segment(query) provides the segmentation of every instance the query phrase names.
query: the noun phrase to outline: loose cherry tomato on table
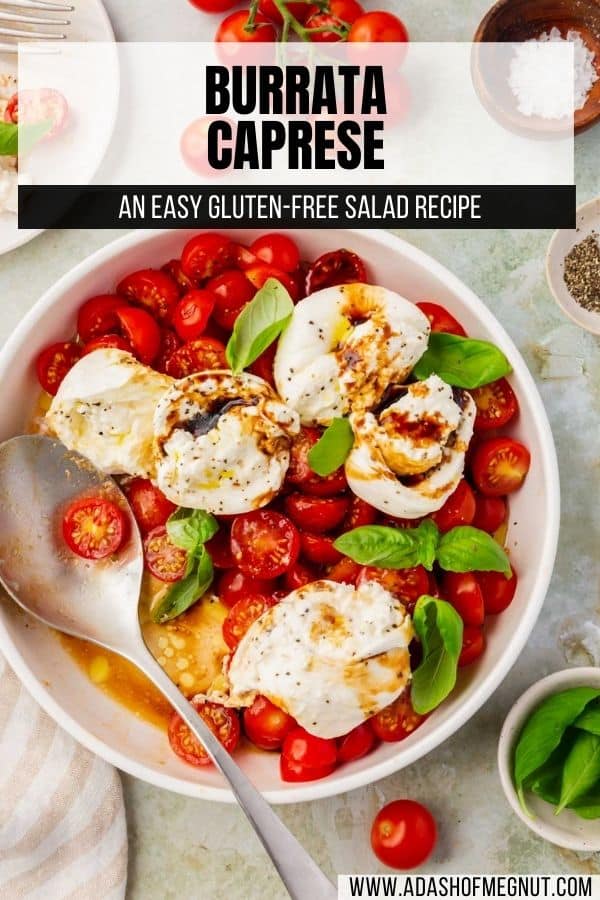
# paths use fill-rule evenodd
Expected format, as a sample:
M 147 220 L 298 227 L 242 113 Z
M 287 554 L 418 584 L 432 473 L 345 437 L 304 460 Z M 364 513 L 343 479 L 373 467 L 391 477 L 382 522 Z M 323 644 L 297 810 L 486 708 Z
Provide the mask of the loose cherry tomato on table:
M 194 708 L 229 753 L 233 753 L 239 742 L 241 729 L 237 712 L 233 709 L 194 697 L 190 702 Z M 192 733 L 179 714 L 173 712 L 168 729 L 168 736 L 171 747 L 176 754 L 187 763 L 194 766 L 203 766 L 210 765 L 212 761 L 203 746 Z
M 82 357 L 99 349 L 117 349 L 126 352 L 133 353 L 133 350 L 129 342 L 122 336 L 118 334 L 105 334 L 88 341 L 81 350 Z
M 407 43 L 409 39 L 406 27 L 398 17 L 386 11 L 373 11 L 362 15 L 354 21 L 347 38 L 348 42 L 354 42 L 377 43 L 382 42 Z
M 342 248 L 335 251 L 328 252 L 319 257 L 310 267 L 306 279 L 306 293 L 310 294 L 328 287 L 343 284 L 357 282 L 366 282 L 367 277 L 365 265 L 359 256 L 351 251 Z
M 234 260 L 234 245 L 228 237 L 212 232 L 208 232 L 194 236 L 184 246 L 181 258 L 181 267 L 184 274 L 191 280 L 196 283 L 219 274 L 231 266 Z
M 147 534 L 144 540 L 144 556 L 146 566 L 153 576 L 164 582 L 172 583 L 184 578 L 188 562 L 187 553 L 181 548 L 172 543 L 168 535 L 166 528 L 164 525 L 155 528 Z
M 290 453 L 290 461 L 286 477 L 288 482 L 299 487 L 303 492 L 311 495 L 328 497 L 337 495 L 347 489 L 347 480 L 342 466 L 326 477 L 319 476 L 311 469 L 308 460 L 308 455 L 311 449 L 319 440 L 322 432 L 318 428 L 302 427 L 299 435 L 292 442 Z
M 483 625 L 485 614 L 483 593 L 478 580 L 479 572 L 476 576 L 473 572 L 460 573 L 452 572 L 445 572 L 441 584 L 441 596 L 450 603 L 456 610 L 466 626 L 479 626 Z
M 287 514 L 298 527 L 304 530 L 318 533 L 330 531 L 342 522 L 348 511 L 350 500 L 345 497 L 325 498 L 309 496 L 299 493 L 292 493 L 285 498 L 285 510 Z
M 274 589 L 274 580 L 262 579 L 251 577 L 236 567 L 227 569 L 220 577 L 217 590 L 220 600 L 226 607 L 231 608 L 242 598 L 252 595 L 271 595 Z M 235 559 L 231 553 L 234 567 L 236 566 Z
M 487 440 L 478 445 L 474 452 L 471 462 L 472 475 L 476 486 L 481 493 L 487 496 L 501 496 L 515 491 L 520 488 L 527 474 L 530 464 L 530 453 L 524 445 L 513 439 L 505 437 L 499 437 Z
M 229 330 L 233 328 L 235 321 L 242 310 L 253 297 L 255 292 L 254 288 L 243 273 L 235 269 L 228 269 L 208 281 L 205 288 L 214 296 L 214 308 L 213 315 L 216 322 L 221 326 Z
M 215 338 L 207 337 L 202 337 L 192 341 L 188 342 L 173 352 L 166 362 L 165 366 L 166 374 L 178 379 L 203 371 L 229 368 L 225 354 L 225 345 Z
M 306 23 L 306 28 L 320 28 L 324 29 L 330 26 L 339 30 L 341 28 L 343 32 L 365 12 L 362 6 L 355 0 L 331 0 L 326 13 L 318 11 L 312 14 Z M 334 31 L 323 30 L 309 35 L 311 42 L 338 42 L 345 37 Z
M 254 241 L 250 247 L 250 251 L 263 263 L 276 268 L 290 274 L 296 270 L 300 262 L 300 254 L 297 246 L 293 240 L 284 234 L 272 233 L 261 236 Z
M 283 781 L 309 781 L 325 777 L 333 772 L 337 763 L 337 749 L 335 739 L 324 739 L 311 734 L 301 727 L 296 727 L 287 733 L 283 741 L 280 763 L 280 771 Z
M 215 36 L 215 43 L 250 43 L 273 42 L 277 40 L 277 32 L 273 24 L 263 15 L 259 13 L 255 16 L 253 26 L 248 28 L 249 16 L 249 11 L 245 9 L 230 14 L 220 24 Z M 234 57 L 238 54 L 233 47 L 230 52 L 226 50 L 226 55 Z
M 441 305 L 428 301 L 424 301 L 416 304 L 419 309 L 425 314 L 429 321 L 433 332 L 451 333 L 459 336 L 466 337 L 466 332 L 460 323 Z
M 81 340 L 86 343 L 94 338 L 119 331 L 119 320 L 115 311 L 124 305 L 122 297 L 110 294 L 104 294 L 89 298 L 79 309 L 77 321 L 77 332 Z
M 202 335 L 215 306 L 215 297 L 207 290 L 195 289 L 188 292 L 178 302 L 172 314 L 172 323 L 179 337 L 184 341 L 194 340 Z
M 514 597 L 517 585 L 517 576 L 513 568 L 511 577 L 506 578 L 503 573 L 491 572 L 480 572 L 477 576 L 483 596 L 485 611 L 486 615 L 494 615 L 503 612 L 511 603 Z
M 234 650 L 251 626 L 263 613 L 278 601 L 271 595 L 256 594 L 244 596 L 231 607 L 222 625 L 223 638 L 230 649 Z
M 371 831 L 371 843 L 373 851 L 379 860 L 389 867 L 403 870 L 412 869 L 422 864 L 431 854 L 435 846 L 437 838 L 437 828 L 434 818 L 426 807 L 415 801 L 403 799 L 389 803 L 381 809 L 374 819 Z
M 368 721 L 357 726 L 344 736 L 337 739 L 337 749 L 338 761 L 341 763 L 347 763 L 361 758 L 368 754 L 374 748 L 377 743 L 377 739 Z
M 134 516 L 142 534 L 146 534 L 154 529 L 164 525 L 169 517 L 177 508 L 148 478 L 136 477 L 123 485 L 124 492 L 132 508 Z
M 62 524 L 63 537 L 70 550 L 82 558 L 92 560 L 100 560 L 116 553 L 128 535 L 128 521 L 123 511 L 113 501 L 100 497 L 89 497 L 76 500 L 70 504 L 63 515 Z
M 348 512 L 343 524 L 343 531 L 347 531 L 375 523 L 378 517 L 378 510 L 363 500 L 356 496 L 352 495 Z
M 412 706 L 409 693 L 406 689 L 396 700 L 379 712 L 369 720 L 370 725 L 376 736 L 384 742 L 395 742 L 403 740 L 413 732 L 425 721 L 426 717 L 415 712 Z
M 488 430 L 505 426 L 515 417 L 518 411 L 518 402 L 516 396 L 509 383 L 505 377 L 470 391 L 477 406 L 477 411 L 474 428 L 478 432 L 484 432 Z
M 238 566 L 246 575 L 263 579 L 274 578 L 286 572 L 297 560 L 300 550 L 300 538 L 297 530 L 289 518 L 273 510 L 261 509 L 236 517 L 231 528 L 231 549 Z
M 148 268 L 137 271 L 128 275 L 119 282 L 116 289 L 118 294 L 146 310 L 152 316 L 161 321 L 167 321 L 179 298 L 179 288 L 177 284 L 165 271 Z
M 328 536 L 323 534 L 315 534 L 304 531 L 300 533 L 300 539 L 303 556 L 309 561 L 317 565 L 333 565 L 341 559 L 342 555 L 334 546 L 334 538 Z
M 55 396 L 64 378 L 80 357 L 81 351 L 80 347 L 72 342 L 57 342 L 45 348 L 39 355 L 36 361 L 36 371 L 39 382 L 44 391 L 53 396 Z
M 116 312 L 123 334 L 131 346 L 134 354 L 143 364 L 150 365 L 157 357 L 160 350 L 161 340 L 161 332 L 156 320 L 144 308 L 131 306 L 122 306 Z
M 319 578 L 318 574 L 309 566 L 297 560 L 294 565 L 283 575 L 285 587 L 288 591 L 292 591 L 311 583 Z
M 481 656 L 485 649 L 485 637 L 481 627 L 466 625 L 463 634 L 463 643 L 458 662 L 458 667 L 466 667 L 472 663 Z
M 364 566 L 358 577 L 357 584 L 359 585 L 367 581 L 374 581 L 380 584 L 406 605 L 410 612 L 421 595 L 429 593 L 429 575 L 423 566 L 400 569 L 392 569 Z
M 330 567 L 325 577 L 326 579 L 342 583 L 346 583 L 355 585 L 362 571 L 362 566 L 349 558 L 344 556 Z
M 476 510 L 476 503 L 474 493 L 466 480 L 462 479 L 454 491 L 439 510 L 431 514 L 431 518 L 435 521 L 441 532 L 446 532 L 457 526 L 472 525 Z
M 475 496 L 476 507 L 475 514 L 472 524 L 473 526 L 489 533 L 493 533 L 502 525 L 506 518 L 507 512 L 507 508 L 506 501 L 501 497 L 486 497 L 485 495 L 477 493 Z
M 246 735 L 253 744 L 263 750 L 279 750 L 286 735 L 297 726 L 295 719 L 283 710 L 275 705 L 264 696 L 258 695 L 252 705 L 244 710 L 243 717 L 243 724 Z

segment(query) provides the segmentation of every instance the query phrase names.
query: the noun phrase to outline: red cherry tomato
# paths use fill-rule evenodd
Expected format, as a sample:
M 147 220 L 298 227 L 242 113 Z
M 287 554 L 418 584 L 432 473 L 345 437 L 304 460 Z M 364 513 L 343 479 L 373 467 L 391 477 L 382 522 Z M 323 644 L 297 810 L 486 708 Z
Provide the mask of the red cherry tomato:
M 167 359 L 165 367 L 167 374 L 175 378 L 179 379 L 198 372 L 210 370 L 229 368 L 225 354 L 225 345 L 217 339 L 208 337 L 202 337 L 185 344 L 179 348 Z
M 36 371 L 39 382 L 44 391 L 53 396 L 57 393 L 61 383 L 68 372 L 79 359 L 81 350 L 74 342 L 57 342 L 44 349 L 39 355 L 36 361 Z
M 221 13 L 227 11 L 237 5 L 237 0 L 188 0 L 192 5 L 198 9 L 206 13 Z
M 393 14 L 383 11 L 372 11 L 364 14 L 354 21 L 347 38 L 348 42 L 356 42 L 375 43 L 382 42 L 407 43 L 409 39 L 407 29 L 401 20 Z
M 476 509 L 474 518 L 472 523 L 474 527 L 481 529 L 489 533 L 493 533 L 502 525 L 506 518 L 507 512 L 507 505 L 505 500 L 501 497 L 487 497 L 482 494 L 477 493 L 475 496 L 476 504 Z
M 355 0 L 331 0 L 326 13 L 317 11 L 311 15 L 306 24 L 307 28 L 324 28 L 332 26 L 345 32 L 347 27 L 356 21 L 364 12 L 363 7 Z M 334 31 L 320 31 L 309 35 L 311 42 L 338 42 L 345 39 Z
M 122 486 L 132 509 L 133 513 L 142 534 L 146 534 L 154 529 L 164 525 L 169 517 L 177 508 L 148 478 L 136 477 Z
M 271 22 L 259 12 L 255 17 L 253 27 L 248 29 L 249 11 L 245 9 L 230 14 L 222 21 L 217 30 L 214 41 L 218 43 L 250 43 L 273 42 L 277 40 L 277 31 Z M 226 57 L 235 57 L 238 53 L 232 48 L 226 51 Z
M 231 552 L 230 543 L 230 528 L 226 523 L 221 523 L 219 530 L 205 545 L 211 557 L 213 564 L 216 568 L 229 569 L 235 568 L 235 560 Z
M 268 279 L 274 279 L 280 282 L 286 289 L 290 295 L 291 299 L 295 302 L 299 299 L 300 294 L 297 281 L 288 273 L 278 268 L 262 263 L 260 263 L 245 270 L 245 275 L 256 290 L 262 288 Z
M 274 580 L 255 578 L 243 573 L 236 565 L 235 559 L 231 553 L 234 568 L 229 568 L 222 575 L 219 580 L 217 592 L 220 600 L 226 607 L 231 608 L 242 598 L 252 595 L 271 595 L 274 589 Z
M 475 495 L 467 481 L 462 479 L 455 490 L 440 509 L 430 516 L 436 523 L 441 532 L 446 532 L 455 527 L 472 524 L 476 509 Z
M 273 370 L 275 354 L 277 348 L 277 344 L 273 342 L 251 365 L 248 370 L 253 374 L 261 378 L 275 388 L 275 383 Z
M 181 134 L 180 143 L 180 152 L 186 166 L 192 171 L 204 177 L 221 177 L 230 169 L 231 165 L 217 170 L 210 164 L 208 149 L 210 125 L 219 118 L 215 116 L 204 116 L 190 122 Z M 234 132 L 236 128 L 235 123 L 226 117 L 221 117 L 221 121 L 227 122 Z
M 154 577 L 164 582 L 170 583 L 178 581 L 184 577 L 188 561 L 187 553 L 181 548 L 172 543 L 168 535 L 166 528 L 163 524 L 147 534 L 144 540 L 144 554 L 146 567 Z
M 328 536 L 323 534 L 314 534 L 304 531 L 300 533 L 300 539 L 303 556 L 310 562 L 319 565 L 333 565 L 341 559 L 342 555 L 334 546 L 334 538 Z
M 191 701 L 194 708 L 229 753 L 233 752 L 238 745 L 241 731 L 238 715 L 236 710 L 194 697 Z M 171 747 L 176 754 L 187 763 L 194 766 L 203 766 L 211 764 L 211 760 L 203 746 L 192 733 L 189 728 L 177 713 L 173 713 L 168 728 L 168 736 Z
M 428 809 L 418 802 L 404 799 L 389 803 L 381 809 L 374 819 L 371 831 L 371 844 L 374 853 L 382 863 L 392 868 L 403 870 L 412 869 L 422 864 L 431 854 L 435 846 L 437 838 L 437 829 L 435 821 Z
M 353 495 L 350 504 L 350 508 L 343 524 L 343 531 L 348 531 L 358 527 L 374 524 L 377 520 L 378 512 L 375 508 L 358 497 Z
M 395 742 L 403 740 L 418 728 L 424 722 L 426 717 L 415 712 L 412 706 L 409 692 L 405 690 L 396 700 L 379 712 L 369 720 L 371 726 L 376 736 L 384 742 Z
M 259 260 L 268 265 L 288 273 L 295 272 L 300 262 L 300 254 L 297 246 L 293 240 L 285 235 L 277 233 L 270 233 L 257 238 L 252 244 L 250 250 Z
M 284 574 L 284 583 L 286 590 L 290 592 L 304 586 L 317 580 L 319 576 L 313 569 L 300 561 L 296 561 L 292 567 Z
M 115 503 L 100 497 L 77 499 L 69 505 L 63 516 L 62 523 L 62 531 L 64 539 L 71 551 L 85 559 L 99 560 L 115 554 L 126 539 L 128 531 L 128 522 L 124 513 Z
M 442 306 L 432 302 L 424 301 L 416 304 L 419 309 L 424 313 L 429 320 L 432 332 L 440 332 L 449 333 L 465 337 L 466 332 L 458 321 Z
M 458 662 L 458 667 L 465 667 L 469 665 L 482 655 L 485 649 L 485 637 L 481 627 L 465 626 L 463 634 L 463 643 Z
M 484 432 L 488 430 L 505 426 L 515 417 L 518 411 L 518 402 L 516 396 L 509 383 L 504 377 L 491 383 L 472 390 L 472 395 L 477 407 L 477 413 L 474 427 L 477 432 Z
M 264 696 L 258 695 L 252 705 L 244 710 L 243 717 L 243 724 L 246 735 L 253 744 L 263 750 L 279 750 L 286 735 L 297 725 L 293 717 L 280 708 L 276 706 Z
M 165 375 L 167 362 L 175 351 L 183 344 L 177 334 L 171 328 L 160 328 L 160 347 L 158 355 L 153 364 L 153 368 Z
M 290 462 L 286 477 L 288 482 L 301 488 L 303 492 L 311 495 L 329 497 L 340 493 L 347 488 L 347 482 L 343 467 L 341 467 L 331 474 L 325 477 L 318 476 L 310 467 L 308 460 L 309 451 L 320 438 L 322 433 L 319 429 L 303 427 L 298 436 L 292 443 L 290 454 Z
M 306 293 L 310 294 L 330 286 L 356 282 L 366 282 L 367 277 L 365 265 L 359 256 L 351 251 L 344 249 L 328 252 L 319 257 L 310 267 L 306 280 Z
M 517 585 L 517 576 L 513 568 L 512 574 L 510 578 L 506 578 L 503 573 L 489 572 L 481 572 L 476 575 L 479 582 L 483 596 L 485 611 L 486 615 L 495 615 L 504 611 L 511 603 L 514 597 Z
M 216 322 L 225 329 L 231 330 L 240 312 L 254 296 L 255 290 L 243 273 L 235 269 L 227 269 L 226 271 L 213 278 L 207 283 L 206 288 L 214 297 L 214 307 L 213 316 Z
M 297 493 L 288 495 L 285 499 L 285 510 L 294 523 L 303 530 L 320 533 L 329 531 L 339 525 L 346 515 L 349 507 L 349 499 L 345 497 L 327 498 L 313 497 Z
M 234 650 L 254 622 L 268 609 L 276 603 L 275 597 L 257 594 L 255 595 L 247 595 L 238 600 L 228 613 L 223 623 L 222 629 L 225 642 L 230 649 Z
M 44 135 L 44 139 L 53 138 L 63 131 L 67 123 L 68 117 L 68 104 L 66 99 L 60 91 L 49 88 L 21 90 L 10 99 L 5 115 L 5 121 L 10 121 L 14 124 L 23 123 L 28 125 L 48 121 L 52 121 L 52 126 Z
M 524 445 L 510 438 L 500 437 L 487 440 L 478 445 L 474 452 L 471 462 L 472 473 L 475 485 L 481 493 L 487 496 L 500 496 L 514 492 L 522 485 L 530 466 L 530 453 Z
M 117 349 L 126 352 L 133 353 L 133 349 L 127 340 L 119 334 L 107 334 L 88 341 L 81 350 L 82 357 L 99 349 Z
M 181 267 L 181 262 L 178 258 L 173 258 L 166 263 L 161 267 L 161 271 L 167 274 L 178 286 L 180 295 L 183 296 L 187 291 L 196 287 L 195 283 L 185 275 Z
M 483 625 L 485 615 L 483 594 L 476 576 L 473 572 L 460 573 L 450 572 L 445 572 L 441 584 L 441 594 L 458 612 L 465 625 L 472 626 L 479 626 Z
M 311 4 L 302 2 L 290 2 L 285 4 L 288 10 L 299 22 L 303 24 L 315 9 Z M 283 24 L 283 19 L 281 14 L 273 0 L 259 0 L 258 8 L 262 14 L 272 21 L 278 24 Z
M 161 343 L 161 335 L 159 326 L 154 318 L 142 308 L 130 306 L 122 306 L 116 311 L 123 334 L 131 346 L 135 356 L 145 365 L 151 365 L 158 355 Z
M 179 337 L 184 341 L 193 340 L 201 336 L 205 329 L 215 304 L 215 297 L 207 290 L 194 289 L 185 294 L 183 298 L 177 303 L 172 315 L 172 323 Z
M 18 124 L 18 94 L 14 93 L 10 98 L 7 103 L 4 114 L 4 121 L 11 124 Z
M 325 577 L 330 580 L 342 583 L 354 584 L 355 586 L 363 567 L 347 557 L 342 557 L 338 562 L 333 564 L 329 569 Z
M 106 294 L 92 297 L 85 302 L 79 309 L 77 323 L 77 331 L 81 340 L 86 343 L 94 338 L 118 331 L 120 323 L 116 314 L 116 310 L 124 305 L 122 298 L 115 295 Z
M 304 782 L 317 780 L 329 776 L 336 768 L 336 764 L 331 764 L 309 768 L 282 755 L 280 757 L 280 777 L 285 782 Z
M 330 766 L 335 767 L 337 760 L 337 749 L 335 740 L 321 738 L 311 734 L 299 726 L 288 732 L 284 739 L 282 749 L 282 755 L 290 761 L 308 769 L 313 769 Z
M 150 315 L 159 320 L 164 321 L 168 320 L 179 298 L 179 286 L 165 271 L 148 268 L 134 272 L 122 279 L 117 286 L 117 293 L 146 310 Z
M 191 280 L 196 283 L 219 274 L 229 267 L 233 261 L 234 255 L 234 245 L 228 237 L 212 232 L 195 235 L 184 246 L 181 259 L 182 272 Z
M 358 586 L 366 581 L 376 581 L 404 603 L 411 612 L 420 596 L 428 593 L 429 587 L 429 577 L 427 571 L 421 566 L 403 569 L 390 569 L 374 567 L 364 567 L 358 577 Z
M 274 578 L 286 572 L 298 558 L 300 547 L 300 539 L 297 529 L 287 517 L 273 510 L 261 509 L 236 517 L 232 525 L 231 538 L 231 549 L 240 569 L 249 576 L 262 579 Z
M 337 749 L 338 761 L 341 763 L 347 763 L 361 758 L 368 754 L 374 748 L 377 743 L 377 739 L 369 723 L 370 722 L 363 722 L 347 734 L 337 740 Z

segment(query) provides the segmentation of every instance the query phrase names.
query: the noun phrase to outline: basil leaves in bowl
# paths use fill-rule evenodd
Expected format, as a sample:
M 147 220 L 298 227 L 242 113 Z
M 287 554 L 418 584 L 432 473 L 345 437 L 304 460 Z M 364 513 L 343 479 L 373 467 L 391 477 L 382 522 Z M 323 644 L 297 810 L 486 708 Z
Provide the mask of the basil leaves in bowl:
M 520 697 L 507 716 L 499 739 L 498 762 L 503 789 L 513 810 L 530 829 L 552 843 L 572 850 L 594 852 L 600 850 L 600 668 L 582 667 L 557 672 L 536 683 Z

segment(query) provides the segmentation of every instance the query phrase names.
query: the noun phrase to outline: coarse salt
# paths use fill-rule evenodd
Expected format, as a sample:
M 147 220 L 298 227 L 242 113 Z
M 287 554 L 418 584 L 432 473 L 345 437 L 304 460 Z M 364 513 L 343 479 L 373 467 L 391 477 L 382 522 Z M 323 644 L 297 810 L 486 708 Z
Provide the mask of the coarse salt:
M 559 119 L 584 106 L 591 89 L 599 77 L 594 65 L 595 55 L 587 46 L 577 30 L 570 29 L 564 39 L 558 28 L 553 27 L 550 31 L 524 42 L 517 47 L 510 65 L 509 85 L 518 102 L 518 111 L 527 116 L 537 116 L 547 119 Z M 540 47 L 548 42 L 555 43 L 572 43 L 574 48 L 574 86 L 566 75 L 567 59 L 562 53 L 557 65 L 548 68 L 548 56 Z

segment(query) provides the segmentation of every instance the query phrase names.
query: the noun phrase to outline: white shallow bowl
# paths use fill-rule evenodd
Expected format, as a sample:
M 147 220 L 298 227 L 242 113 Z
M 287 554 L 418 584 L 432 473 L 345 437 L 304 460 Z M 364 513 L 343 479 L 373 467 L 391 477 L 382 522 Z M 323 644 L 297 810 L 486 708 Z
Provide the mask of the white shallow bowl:
M 378 780 L 408 765 L 436 747 L 466 722 L 491 695 L 519 656 L 540 612 L 552 571 L 557 542 L 559 518 L 559 488 L 557 464 L 551 431 L 535 384 L 515 346 L 486 306 L 448 270 L 409 244 L 383 231 L 308 230 L 292 232 L 305 258 L 314 259 L 325 251 L 347 246 L 366 259 L 371 279 L 414 300 L 433 299 L 447 306 L 473 336 L 492 339 L 508 356 L 515 370 L 511 378 L 522 408 L 512 432 L 529 446 L 533 463 L 524 487 L 511 500 L 508 546 L 520 580 L 515 598 L 507 612 L 489 620 L 487 650 L 478 663 L 461 672 L 457 688 L 449 699 L 412 735 L 400 743 L 382 745 L 369 756 L 341 768 L 326 779 L 301 785 L 280 782 L 277 755 L 243 749 L 237 758 L 251 779 L 272 803 L 298 802 L 338 794 Z M 0 598 L 0 647 L 21 679 L 46 711 L 81 743 L 120 768 L 150 783 L 194 797 L 234 802 L 216 770 L 190 768 L 171 752 L 164 732 L 139 719 L 91 684 L 47 628 L 28 619 L 14 604 Z M 4 401 L 0 406 L 0 441 L 22 432 L 39 391 L 32 361 L 47 343 L 65 339 L 75 331 L 76 311 L 86 297 L 112 290 L 122 276 L 141 267 L 158 266 L 179 253 L 192 231 L 135 232 L 103 248 L 75 267 L 43 296 L 21 324 L 0 354 L 0 372 Z M 233 238 L 250 243 L 260 231 L 233 231 Z
M 553 806 L 531 793 L 527 793 L 527 803 L 532 815 L 527 814 L 521 807 L 514 785 L 512 775 L 513 754 L 518 737 L 528 718 L 546 697 L 568 689 L 583 686 L 600 688 L 600 667 L 577 667 L 556 672 L 532 685 L 517 701 L 509 712 L 502 729 L 498 747 L 498 765 L 502 787 L 512 809 L 531 830 L 546 840 L 561 847 L 581 852 L 600 852 L 600 820 L 584 820 L 569 810 L 563 810 L 557 817 Z
M 573 247 L 595 231 L 600 237 L 600 196 L 580 206 L 576 211 L 576 229 L 560 229 L 555 232 L 548 247 L 546 263 L 546 274 L 549 287 L 558 305 L 567 316 L 581 327 L 594 334 L 600 334 L 600 312 L 590 311 L 579 305 L 569 292 L 564 280 L 564 259 Z

